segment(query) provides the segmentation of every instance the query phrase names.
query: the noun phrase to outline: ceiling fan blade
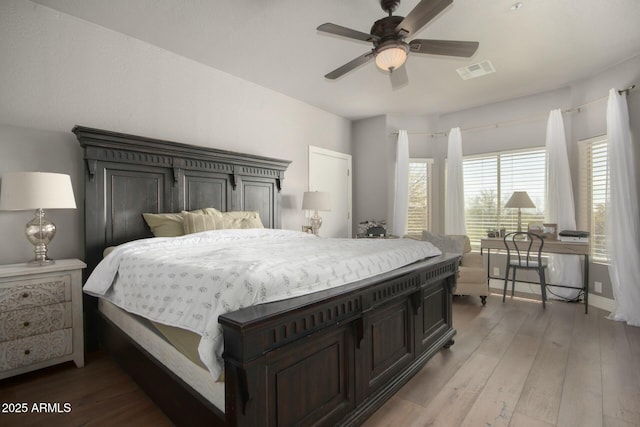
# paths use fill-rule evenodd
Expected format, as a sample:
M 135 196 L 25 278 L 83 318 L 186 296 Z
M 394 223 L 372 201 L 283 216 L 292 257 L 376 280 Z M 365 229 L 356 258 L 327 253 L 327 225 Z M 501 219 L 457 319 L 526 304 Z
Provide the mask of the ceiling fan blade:
M 320 31 L 344 37 L 358 40 L 368 42 L 370 42 L 379 38 L 373 35 L 362 32 L 338 25 L 330 23 L 326 23 L 317 27 L 317 30 Z
M 401 31 L 404 36 L 407 36 L 416 32 L 419 30 L 453 2 L 453 0 L 421 0 L 419 4 L 410 12 L 396 28 L 397 33 Z
M 406 68 L 406 63 L 398 69 L 393 70 L 390 74 L 390 79 L 393 92 L 394 91 L 398 90 L 408 85 L 408 76 Z
M 470 57 L 475 53 L 479 46 L 479 43 L 474 41 L 457 41 L 441 40 L 415 39 L 409 42 L 410 51 L 417 53 L 452 56 L 465 57 Z
M 333 80 L 338 78 L 361 65 L 366 63 L 370 61 L 374 56 L 372 50 L 366 53 L 345 64 L 329 73 L 325 75 L 325 78 Z

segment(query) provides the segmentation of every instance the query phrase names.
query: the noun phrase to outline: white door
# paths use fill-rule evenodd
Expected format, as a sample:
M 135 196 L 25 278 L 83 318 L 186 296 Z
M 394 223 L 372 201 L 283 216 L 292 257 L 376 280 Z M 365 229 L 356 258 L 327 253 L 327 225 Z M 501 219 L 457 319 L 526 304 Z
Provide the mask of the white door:
M 323 237 L 342 237 L 347 238 L 352 236 L 351 215 L 352 202 L 351 197 L 351 169 L 352 159 L 351 155 L 317 147 L 309 146 L 309 191 L 324 191 L 329 192 L 331 199 L 331 211 L 319 213 L 324 221 L 318 234 Z

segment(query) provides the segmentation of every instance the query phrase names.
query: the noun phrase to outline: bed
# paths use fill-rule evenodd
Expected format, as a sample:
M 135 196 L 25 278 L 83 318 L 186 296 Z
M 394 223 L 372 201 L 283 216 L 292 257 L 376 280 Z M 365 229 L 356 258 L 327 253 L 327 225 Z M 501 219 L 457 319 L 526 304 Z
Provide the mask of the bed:
M 442 254 L 339 286 L 295 297 L 242 308 L 220 315 L 218 320 L 223 332 L 224 383 L 199 385 L 193 378 L 200 377 L 199 371 L 170 346 L 150 333 L 144 319 L 131 319 L 131 315 L 91 296 L 85 296 L 87 343 L 91 349 L 99 344 L 108 351 L 176 424 L 245 426 L 266 425 L 352 425 L 361 423 L 399 389 L 438 351 L 453 344 L 451 301 L 459 259 L 457 255 Z M 280 229 L 280 194 L 288 161 L 243 154 L 77 126 L 73 130 L 84 150 L 85 167 L 85 258 L 88 275 L 99 264 L 105 248 L 152 236 L 141 215 L 150 212 L 175 212 L 210 207 L 223 211 L 258 211 L 262 224 L 271 229 Z M 224 408 L 215 397 L 214 393 L 223 394 Z M 158 342 L 160 350 L 152 348 L 151 341 Z

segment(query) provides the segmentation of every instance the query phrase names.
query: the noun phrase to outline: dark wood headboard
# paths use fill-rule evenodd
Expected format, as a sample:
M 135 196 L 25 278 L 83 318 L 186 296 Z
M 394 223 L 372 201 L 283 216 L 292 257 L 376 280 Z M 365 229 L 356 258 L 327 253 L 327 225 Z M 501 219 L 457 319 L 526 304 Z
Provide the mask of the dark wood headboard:
M 150 237 L 151 233 L 143 218 L 141 213 L 177 212 L 207 207 L 213 207 L 222 211 L 248 210 L 258 211 L 265 227 L 280 228 L 280 190 L 289 161 L 232 152 L 78 126 L 72 129 L 84 149 L 85 169 L 85 260 L 89 274 L 101 259 L 104 248 L 140 238 Z

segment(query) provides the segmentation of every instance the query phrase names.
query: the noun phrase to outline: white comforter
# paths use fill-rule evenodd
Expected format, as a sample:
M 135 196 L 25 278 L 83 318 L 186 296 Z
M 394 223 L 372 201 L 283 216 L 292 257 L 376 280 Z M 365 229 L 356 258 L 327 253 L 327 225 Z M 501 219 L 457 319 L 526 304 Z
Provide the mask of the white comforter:
M 217 321 L 219 315 L 255 304 L 285 299 L 341 285 L 389 271 L 427 257 L 439 255 L 441 251 L 427 242 L 405 239 L 326 239 L 296 231 L 263 229 L 219 230 L 178 237 L 145 239 L 127 243 L 118 247 L 97 266 L 85 284 L 84 291 L 89 294 L 105 298 L 127 311 L 161 323 L 189 330 L 202 336 L 198 349 L 200 358 L 216 379 L 222 371 L 222 331 Z

